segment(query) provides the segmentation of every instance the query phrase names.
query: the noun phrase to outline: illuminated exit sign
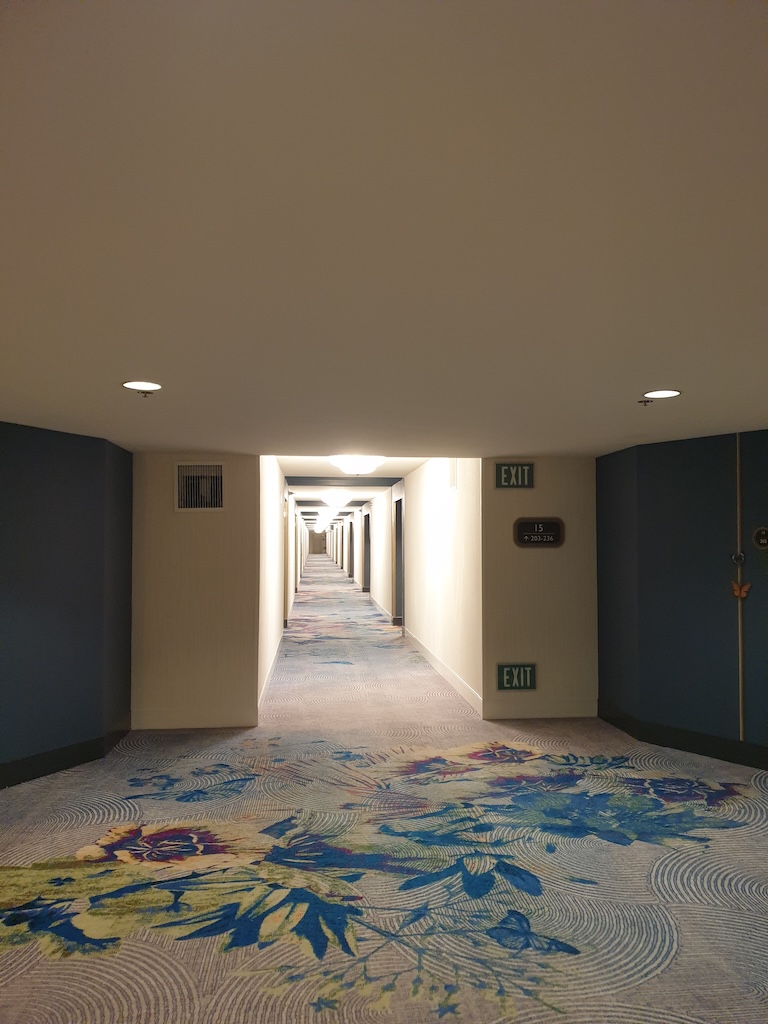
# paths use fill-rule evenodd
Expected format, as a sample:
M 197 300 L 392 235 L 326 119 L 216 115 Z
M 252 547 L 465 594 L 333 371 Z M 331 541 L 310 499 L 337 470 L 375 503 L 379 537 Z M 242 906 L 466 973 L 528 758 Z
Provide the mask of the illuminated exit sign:
M 536 664 L 507 664 L 497 666 L 498 670 L 497 688 L 501 691 L 511 691 L 532 690 L 536 689 Z
M 534 463 L 496 463 L 496 488 L 534 488 Z

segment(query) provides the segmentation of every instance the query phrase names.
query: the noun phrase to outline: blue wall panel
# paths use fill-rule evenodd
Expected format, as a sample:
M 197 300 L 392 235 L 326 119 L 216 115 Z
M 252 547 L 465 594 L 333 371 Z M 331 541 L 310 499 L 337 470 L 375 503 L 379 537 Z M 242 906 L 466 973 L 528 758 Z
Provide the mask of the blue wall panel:
M 598 590 L 600 695 L 599 714 L 642 739 L 768 768 L 768 550 L 756 549 L 751 539 L 756 528 L 768 525 L 768 429 L 741 435 L 741 482 L 744 576 L 753 586 L 743 603 L 745 690 L 745 739 L 739 736 L 739 602 L 731 590 L 738 573 L 732 558 L 738 549 L 737 435 L 733 434 L 640 446 L 597 459 Z
M 636 716 L 639 691 L 639 677 L 637 563 L 638 524 L 637 519 L 637 449 L 628 449 L 597 459 L 597 510 L 598 608 L 598 652 L 601 704 L 610 709 L 620 709 L 624 714 Z
M 763 430 L 741 434 L 743 550 L 745 554 L 742 578 L 753 585 L 743 603 L 744 635 L 745 714 L 745 741 L 768 746 L 768 549 L 758 549 L 753 542 L 753 533 L 760 527 L 768 527 L 768 431 Z
M 643 446 L 638 449 L 638 524 L 639 691 L 634 714 L 643 721 L 738 740 L 738 649 L 737 610 L 730 583 L 735 571 L 730 555 L 736 550 L 736 485 L 735 434 Z
M 103 440 L 5 423 L 0 424 L 0 482 L 2 486 L 0 525 L 0 674 L 4 710 L 0 719 L 0 764 L 99 739 L 127 721 L 130 662 L 130 523 L 131 455 Z
M 132 454 L 108 442 L 102 442 L 104 446 L 105 472 L 105 530 L 104 599 L 103 735 L 128 731 L 130 727 L 131 683 L 131 613 L 132 591 Z

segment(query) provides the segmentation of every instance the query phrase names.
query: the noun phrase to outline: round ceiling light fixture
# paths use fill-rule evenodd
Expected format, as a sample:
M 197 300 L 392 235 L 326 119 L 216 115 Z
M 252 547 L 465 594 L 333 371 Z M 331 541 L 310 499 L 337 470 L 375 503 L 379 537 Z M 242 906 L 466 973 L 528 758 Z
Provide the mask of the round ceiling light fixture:
M 135 391 L 144 397 L 148 397 L 152 392 L 159 391 L 163 386 L 155 382 L 143 381 L 129 381 L 122 384 L 124 388 Z
M 328 507 L 339 509 L 346 507 L 354 497 L 353 493 L 339 488 L 333 488 L 328 490 L 321 492 L 321 499 Z
M 329 462 L 344 473 L 350 475 L 363 475 L 370 474 L 381 465 L 387 457 L 347 454 L 329 456 Z
M 680 396 L 681 392 L 677 390 L 661 389 L 662 390 L 657 390 L 646 392 L 643 397 L 651 400 L 672 398 Z

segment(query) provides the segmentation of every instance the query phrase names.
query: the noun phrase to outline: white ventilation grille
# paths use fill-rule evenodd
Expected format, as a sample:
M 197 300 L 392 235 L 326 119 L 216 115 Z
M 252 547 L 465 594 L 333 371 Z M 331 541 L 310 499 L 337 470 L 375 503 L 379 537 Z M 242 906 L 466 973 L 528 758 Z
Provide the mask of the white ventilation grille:
M 223 510 L 223 466 L 219 464 L 200 464 L 185 463 L 176 465 L 176 510 Z

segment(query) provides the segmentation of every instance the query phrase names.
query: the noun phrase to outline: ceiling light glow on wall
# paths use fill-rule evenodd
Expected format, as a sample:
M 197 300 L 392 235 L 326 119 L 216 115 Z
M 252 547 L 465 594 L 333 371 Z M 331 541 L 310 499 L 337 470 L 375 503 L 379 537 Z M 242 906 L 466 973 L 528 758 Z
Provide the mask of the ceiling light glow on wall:
M 353 498 L 353 493 L 336 488 L 321 492 L 321 497 L 324 503 L 330 507 L 338 509 L 346 507 Z
M 680 396 L 681 392 L 676 390 L 661 389 L 661 390 L 650 391 L 644 394 L 644 398 L 653 400 L 656 399 L 663 399 L 676 397 Z
M 130 381 L 122 383 L 124 388 L 138 392 L 144 395 L 160 390 L 163 386 L 155 382 L 144 381 Z
M 326 508 L 318 511 L 315 527 L 315 532 L 325 532 L 329 527 L 331 522 L 335 517 L 340 509 L 336 508 Z
M 329 456 L 330 463 L 347 475 L 363 475 L 371 473 L 381 465 L 386 459 L 386 457 L 358 455 L 348 454 Z

